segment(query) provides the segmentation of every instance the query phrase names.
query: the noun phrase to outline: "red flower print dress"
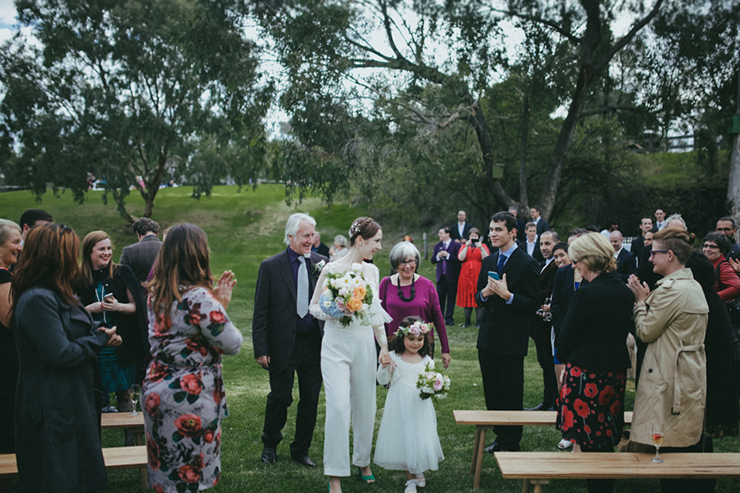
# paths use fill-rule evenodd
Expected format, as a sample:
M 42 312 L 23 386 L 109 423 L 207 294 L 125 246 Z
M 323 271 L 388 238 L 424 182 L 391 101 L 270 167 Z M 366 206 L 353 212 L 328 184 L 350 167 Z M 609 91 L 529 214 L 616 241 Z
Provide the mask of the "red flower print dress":
M 183 293 L 181 302 L 174 301 L 171 307 L 171 321 L 168 325 L 163 317 L 155 315 L 150 300 L 148 305 L 149 339 L 153 359 L 149 366 L 142 391 L 142 408 L 144 412 L 148 459 L 148 486 L 158 492 L 176 493 L 193 492 L 216 486 L 220 477 L 220 456 L 221 418 L 228 416 L 221 370 L 221 354 L 238 354 L 242 341 L 242 335 L 229 319 L 222 306 L 208 290 L 198 287 Z
M 623 407 L 625 388 L 625 370 L 593 372 L 568 363 L 566 367 L 566 373 L 561 392 L 557 426 L 563 433 L 563 438 L 575 440 L 584 450 L 612 450 L 620 441 L 624 424 L 624 411 Z

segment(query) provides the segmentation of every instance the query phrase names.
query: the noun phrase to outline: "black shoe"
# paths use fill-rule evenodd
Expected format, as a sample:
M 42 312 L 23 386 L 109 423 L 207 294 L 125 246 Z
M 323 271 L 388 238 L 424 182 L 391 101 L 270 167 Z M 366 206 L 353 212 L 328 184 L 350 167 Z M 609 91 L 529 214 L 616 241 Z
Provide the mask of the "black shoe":
M 548 410 L 548 407 L 544 404 L 546 403 L 542 402 L 532 408 L 527 408 L 524 410 L 529 411 L 543 411 Z
M 508 444 L 503 444 L 502 443 L 500 452 L 516 452 L 520 451 L 520 445 L 517 443 L 512 443 Z
M 305 455 L 300 456 L 296 455 L 294 455 L 293 457 L 292 455 L 292 460 L 302 465 L 304 465 L 310 467 L 317 467 L 317 464 L 314 463 L 309 456 Z
M 264 447 L 262 452 L 261 459 L 264 462 L 271 465 L 277 463 L 277 454 L 275 448 Z

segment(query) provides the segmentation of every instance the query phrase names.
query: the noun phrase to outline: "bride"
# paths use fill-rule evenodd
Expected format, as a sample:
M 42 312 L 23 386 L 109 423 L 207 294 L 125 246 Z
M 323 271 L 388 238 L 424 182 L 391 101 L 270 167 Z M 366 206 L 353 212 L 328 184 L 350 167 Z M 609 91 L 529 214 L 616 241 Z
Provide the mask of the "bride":
M 368 216 L 354 220 L 349 230 L 350 246 L 348 254 L 340 259 L 325 266 L 317 284 L 323 288 L 328 274 L 358 271 L 352 264 L 358 264 L 363 277 L 372 289 L 374 299 L 368 310 L 368 316 L 358 320 L 356 315 L 346 327 L 337 319 L 329 317 L 318 305 L 323 289 L 315 289 L 309 312 L 316 318 L 326 320 L 321 353 L 321 367 L 325 390 L 326 406 L 324 457 L 324 472 L 330 479 L 330 492 L 335 493 L 341 491 L 340 477 L 350 476 L 349 445 L 350 415 L 352 419 L 354 447 L 352 462 L 357 467 L 361 479 L 369 484 L 376 479 L 369 468 L 376 409 L 376 387 L 375 383 L 376 355 L 373 334 L 381 349 L 378 358 L 384 367 L 391 363 L 383 324 L 392 320 L 381 307 L 378 295 L 379 273 L 377 267 L 362 260 L 369 259 L 381 248 L 382 233 L 380 225 Z

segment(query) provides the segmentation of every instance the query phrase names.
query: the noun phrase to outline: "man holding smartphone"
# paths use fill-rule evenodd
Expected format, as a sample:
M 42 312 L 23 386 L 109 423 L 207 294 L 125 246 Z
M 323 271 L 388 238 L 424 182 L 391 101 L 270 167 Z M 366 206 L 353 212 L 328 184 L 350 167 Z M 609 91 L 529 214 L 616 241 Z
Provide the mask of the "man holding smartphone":
M 499 250 L 484 259 L 478 281 L 476 299 L 477 303 L 486 309 L 477 343 L 486 405 L 488 410 L 523 410 L 523 364 L 527 351 L 531 318 L 539 307 L 539 263 L 516 245 L 516 219 L 511 213 L 501 211 L 491 216 L 489 234 L 492 245 Z M 493 429 L 498 438 L 485 450 L 491 453 L 495 451 L 519 451 L 522 432 L 522 426 L 498 426 Z

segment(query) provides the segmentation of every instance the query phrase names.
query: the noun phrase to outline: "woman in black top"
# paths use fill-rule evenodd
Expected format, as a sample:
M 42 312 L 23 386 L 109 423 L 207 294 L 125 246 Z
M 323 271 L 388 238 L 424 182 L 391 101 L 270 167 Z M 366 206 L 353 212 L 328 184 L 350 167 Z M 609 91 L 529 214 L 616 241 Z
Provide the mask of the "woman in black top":
M 634 330 L 632 311 L 635 297 L 617 274 L 613 248 L 605 237 L 597 233 L 590 233 L 577 239 L 569 248 L 569 256 L 585 281 L 575 293 L 556 342 L 558 359 L 566 364 L 559 411 L 559 427 L 574 443 L 574 452 L 593 452 L 612 451 L 620 440 L 624 421 L 624 401 L 626 370 L 631 365 L 626 343 L 627 335 Z M 613 480 L 588 480 L 587 484 L 589 491 L 612 491 Z

